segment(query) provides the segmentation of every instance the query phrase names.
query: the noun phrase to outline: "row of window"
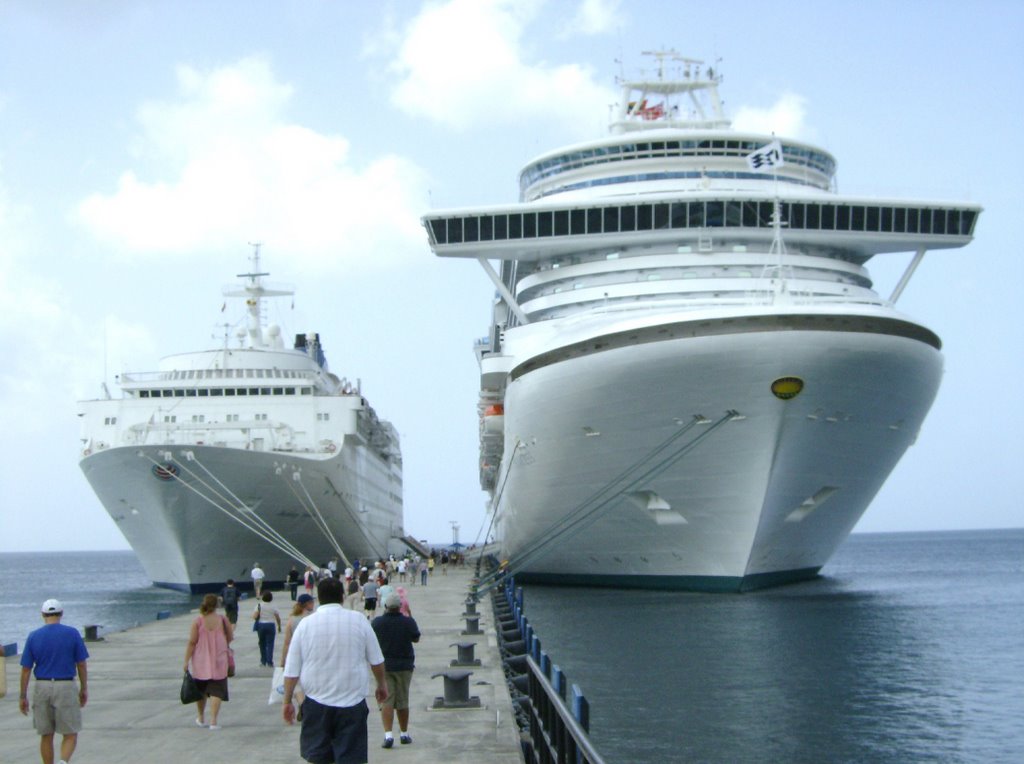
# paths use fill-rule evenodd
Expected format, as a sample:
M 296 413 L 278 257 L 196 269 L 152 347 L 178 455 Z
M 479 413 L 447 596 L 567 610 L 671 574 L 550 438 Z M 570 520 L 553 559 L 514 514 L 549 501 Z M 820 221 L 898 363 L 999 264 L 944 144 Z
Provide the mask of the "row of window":
M 773 224 L 773 203 L 769 201 L 703 200 L 699 201 L 649 204 L 633 204 L 575 209 L 428 219 L 431 235 L 436 245 L 607 233 L 618 233 L 667 229 L 738 227 L 749 228 L 771 228 Z M 813 230 L 950 235 L 963 236 L 972 234 L 977 211 L 972 209 L 791 202 L 782 202 L 780 208 L 782 226 L 792 230 Z
M 195 414 L 191 416 L 191 423 L 201 424 L 206 422 L 206 416 L 203 414 Z M 240 422 L 240 414 L 227 414 L 225 420 L 227 423 L 235 423 Z M 264 413 L 258 413 L 253 416 L 253 421 L 262 422 L 268 421 L 268 414 Z M 163 417 L 163 423 L 177 423 L 177 416 L 168 414 Z M 330 421 L 330 414 L 326 412 L 317 413 L 317 421 Z M 108 426 L 116 425 L 117 421 L 117 417 L 105 417 L 104 424 Z
M 184 388 L 162 389 L 146 389 L 137 391 L 137 396 L 141 398 L 224 397 L 242 396 L 313 395 L 313 387 L 252 387 L 250 388 Z
M 274 378 L 303 379 L 309 376 L 308 372 L 284 369 L 219 369 L 178 370 L 161 374 L 161 379 L 174 380 L 211 379 L 234 378 Z
M 765 173 L 730 171 L 702 171 L 691 171 L 643 173 L 621 176 L 594 178 L 549 188 L 542 193 L 532 197 L 529 201 L 535 201 L 550 195 L 588 188 L 650 181 L 722 179 L 729 180 L 748 180 L 765 181 Z M 828 188 L 822 184 L 810 182 L 802 178 L 781 174 L 776 177 L 777 182 L 790 185 Z
M 522 193 L 539 180 L 567 171 L 593 165 L 626 160 L 653 158 L 706 156 L 743 157 L 765 146 L 763 142 L 731 140 L 686 140 L 641 142 L 595 147 L 545 159 L 525 168 L 520 175 L 520 188 Z M 783 145 L 784 163 L 811 168 L 831 178 L 835 171 L 835 160 L 828 153 L 795 146 Z

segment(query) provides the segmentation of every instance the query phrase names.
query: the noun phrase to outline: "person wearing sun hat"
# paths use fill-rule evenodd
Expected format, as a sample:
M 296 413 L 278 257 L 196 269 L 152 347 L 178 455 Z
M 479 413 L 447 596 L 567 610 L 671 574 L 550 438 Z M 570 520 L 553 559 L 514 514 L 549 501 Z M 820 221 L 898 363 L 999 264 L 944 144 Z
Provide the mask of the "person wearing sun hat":
M 33 715 L 33 725 L 40 737 L 40 752 L 43 763 L 54 762 L 54 736 L 57 731 L 62 735 L 60 750 L 62 764 L 69 762 L 76 748 L 78 734 L 82 727 L 81 708 L 88 702 L 87 665 L 88 653 L 83 640 L 77 629 L 60 623 L 63 613 L 63 605 L 57 599 L 48 599 L 42 604 L 41 613 L 45 625 L 29 634 L 20 661 L 21 669 L 19 708 L 23 715 L 27 715 L 30 707 L 27 692 L 31 674 L 36 677 L 31 704 Z M 77 694 L 74 680 L 77 673 L 79 683 Z

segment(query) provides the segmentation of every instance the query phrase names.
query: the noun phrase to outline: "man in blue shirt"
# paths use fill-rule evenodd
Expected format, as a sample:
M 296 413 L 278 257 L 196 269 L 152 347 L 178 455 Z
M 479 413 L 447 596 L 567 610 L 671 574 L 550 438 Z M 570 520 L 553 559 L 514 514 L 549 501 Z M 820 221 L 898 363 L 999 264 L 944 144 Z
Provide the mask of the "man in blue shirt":
M 60 764 L 69 763 L 77 743 L 77 736 L 82 726 L 81 708 L 87 703 L 87 652 L 83 639 L 76 629 L 60 623 L 64 609 L 57 599 L 48 599 L 43 603 L 41 612 L 45 625 L 29 634 L 20 660 L 21 668 L 19 707 L 22 715 L 28 715 L 29 703 L 27 693 L 30 676 L 33 672 L 36 680 L 32 697 L 33 725 L 40 736 L 40 752 L 43 764 L 54 764 L 54 734 L 59 731 L 62 735 Z M 80 683 L 76 697 L 74 680 L 76 672 Z
M 399 722 L 401 744 L 412 744 L 412 739 L 408 732 L 410 702 L 409 691 L 414 665 L 415 653 L 413 644 L 419 641 L 421 635 L 416 620 L 400 613 L 401 597 L 397 592 L 391 592 L 384 601 L 385 613 L 373 620 L 372 627 L 377 636 L 385 663 L 385 676 L 388 688 L 388 698 L 382 702 L 380 707 L 385 736 L 383 748 L 393 747 L 393 721 L 396 714 Z

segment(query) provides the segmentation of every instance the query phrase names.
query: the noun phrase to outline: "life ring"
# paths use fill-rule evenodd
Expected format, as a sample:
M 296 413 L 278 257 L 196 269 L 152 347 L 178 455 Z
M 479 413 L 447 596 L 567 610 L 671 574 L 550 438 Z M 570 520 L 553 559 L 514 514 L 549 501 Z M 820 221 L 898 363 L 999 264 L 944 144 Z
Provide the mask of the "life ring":
M 92 453 L 91 449 L 87 448 L 83 451 L 83 455 L 86 456 L 90 455 Z
M 334 443 L 333 442 L 326 444 L 325 450 L 329 453 L 333 453 L 336 451 L 336 447 Z

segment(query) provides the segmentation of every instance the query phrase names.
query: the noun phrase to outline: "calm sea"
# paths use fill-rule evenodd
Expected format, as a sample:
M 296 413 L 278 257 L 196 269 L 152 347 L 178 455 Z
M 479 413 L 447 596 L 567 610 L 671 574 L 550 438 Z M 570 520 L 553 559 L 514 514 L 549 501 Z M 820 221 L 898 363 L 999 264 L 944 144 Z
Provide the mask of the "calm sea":
M 1024 762 L 1024 529 L 999 531 L 851 536 L 816 581 L 741 596 L 527 587 L 525 609 L 546 650 L 590 700 L 593 738 L 609 763 L 658 762 L 900 762 Z M 198 606 L 199 598 L 151 587 L 132 552 L 0 554 L 0 641 L 24 643 L 25 634 L 42 623 L 37 610 L 44 599 L 55 596 L 65 603 L 65 622 L 80 627 L 99 623 L 101 634 L 153 620 L 163 609 L 178 614 Z
M 531 587 L 525 589 L 525 612 L 548 653 L 590 700 L 592 737 L 608 762 L 1024 762 L 1024 530 L 852 535 L 816 581 L 739 596 Z
M 0 644 L 17 643 L 20 652 L 28 632 L 42 625 L 40 611 L 43 600 L 53 597 L 61 601 L 66 611 L 62 622 L 81 629 L 87 625 L 100 625 L 99 634 L 123 630 L 155 619 L 158 612 L 169 611 L 176 615 L 197 607 L 202 598 L 178 592 L 153 587 L 132 551 L 101 552 L 0 553 L 0 604 L 4 616 L 0 620 Z

